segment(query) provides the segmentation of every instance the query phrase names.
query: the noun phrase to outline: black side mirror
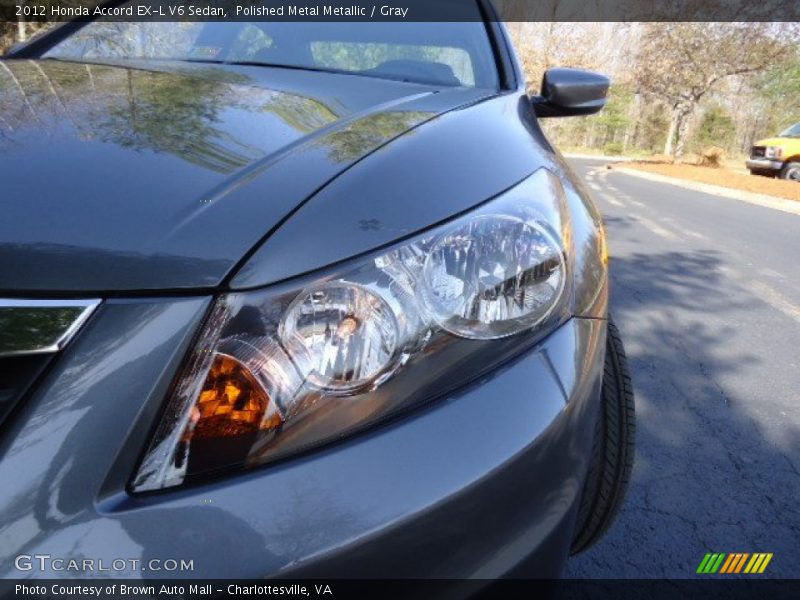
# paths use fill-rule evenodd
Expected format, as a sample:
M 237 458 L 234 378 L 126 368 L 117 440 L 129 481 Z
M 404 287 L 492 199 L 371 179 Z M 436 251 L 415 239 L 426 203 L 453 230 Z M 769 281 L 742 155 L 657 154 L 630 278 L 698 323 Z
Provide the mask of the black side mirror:
M 532 97 L 531 101 L 538 117 L 551 117 L 589 115 L 599 111 L 605 106 L 610 79 L 604 75 L 595 72 L 577 69 L 565 68 L 553 68 L 546 71 L 542 80 L 541 95 Z

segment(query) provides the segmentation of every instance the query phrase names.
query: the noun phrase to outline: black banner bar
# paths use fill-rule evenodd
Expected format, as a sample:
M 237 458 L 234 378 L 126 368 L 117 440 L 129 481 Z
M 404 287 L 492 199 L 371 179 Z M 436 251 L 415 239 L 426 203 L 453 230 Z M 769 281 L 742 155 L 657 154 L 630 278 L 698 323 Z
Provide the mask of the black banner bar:
M 93 597 L 108 600 L 203 600 L 211 598 L 240 598 L 327 599 L 373 598 L 384 600 L 415 598 L 441 598 L 446 599 L 469 598 L 536 599 L 571 600 L 576 599 L 651 600 L 700 599 L 707 600 L 747 600 L 766 597 L 772 600 L 795 599 L 800 597 L 800 580 L 780 580 L 756 579 L 736 576 L 728 578 L 673 580 L 556 580 L 334 580 L 161 580 L 155 581 L 85 579 L 45 580 L 0 580 L 0 599 L 85 600 Z

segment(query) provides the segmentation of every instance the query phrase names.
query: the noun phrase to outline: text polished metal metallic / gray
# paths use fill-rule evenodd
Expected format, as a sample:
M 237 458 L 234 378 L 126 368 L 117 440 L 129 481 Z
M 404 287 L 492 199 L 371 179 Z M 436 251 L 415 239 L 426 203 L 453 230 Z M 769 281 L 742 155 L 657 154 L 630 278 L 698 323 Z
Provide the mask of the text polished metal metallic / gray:
M 99 299 L 79 300 L 44 300 L 22 299 L 0 299 L 0 358 L 14 356 L 56 353 L 66 345 L 100 303 Z

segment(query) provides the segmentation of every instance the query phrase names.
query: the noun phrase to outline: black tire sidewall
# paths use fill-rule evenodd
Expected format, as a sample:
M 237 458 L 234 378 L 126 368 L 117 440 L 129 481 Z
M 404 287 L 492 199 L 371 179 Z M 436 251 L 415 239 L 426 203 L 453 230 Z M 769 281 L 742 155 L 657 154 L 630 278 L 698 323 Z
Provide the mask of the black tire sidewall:
M 623 503 L 632 471 L 635 446 L 635 408 L 633 390 L 625 353 L 619 331 L 609 318 L 606 347 L 606 354 L 599 415 L 596 422 L 590 467 L 586 477 L 575 533 L 571 550 L 573 554 L 586 550 L 600 539 L 613 522 Z
M 780 177 L 785 180 L 796 181 L 800 182 L 800 162 L 791 162 L 786 164 L 783 168 L 780 173 Z M 794 177 L 790 176 L 794 173 Z

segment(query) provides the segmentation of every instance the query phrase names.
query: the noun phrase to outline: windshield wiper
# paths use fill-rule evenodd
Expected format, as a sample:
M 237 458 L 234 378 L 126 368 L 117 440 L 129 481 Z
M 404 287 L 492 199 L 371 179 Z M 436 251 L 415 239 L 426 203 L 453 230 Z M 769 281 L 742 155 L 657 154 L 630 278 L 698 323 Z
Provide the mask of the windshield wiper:
M 343 75 L 355 76 L 374 79 L 387 80 L 418 85 L 444 85 L 436 82 L 418 81 L 408 77 L 398 76 L 390 76 L 361 71 L 355 71 L 323 67 L 305 66 L 277 63 L 271 63 L 256 61 L 241 60 L 231 61 L 208 59 L 198 59 L 191 58 L 187 59 L 170 59 L 182 62 L 240 66 L 251 66 L 283 69 Z
M 187 59 L 175 59 L 184 62 L 226 65 L 241 66 L 252 66 L 270 68 L 274 68 L 338 74 L 366 76 L 358 72 L 339 69 L 278 63 L 271 63 L 259 61 L 241 60 L 230 61 L 226 60 L 202 59 L 189 58 Z

